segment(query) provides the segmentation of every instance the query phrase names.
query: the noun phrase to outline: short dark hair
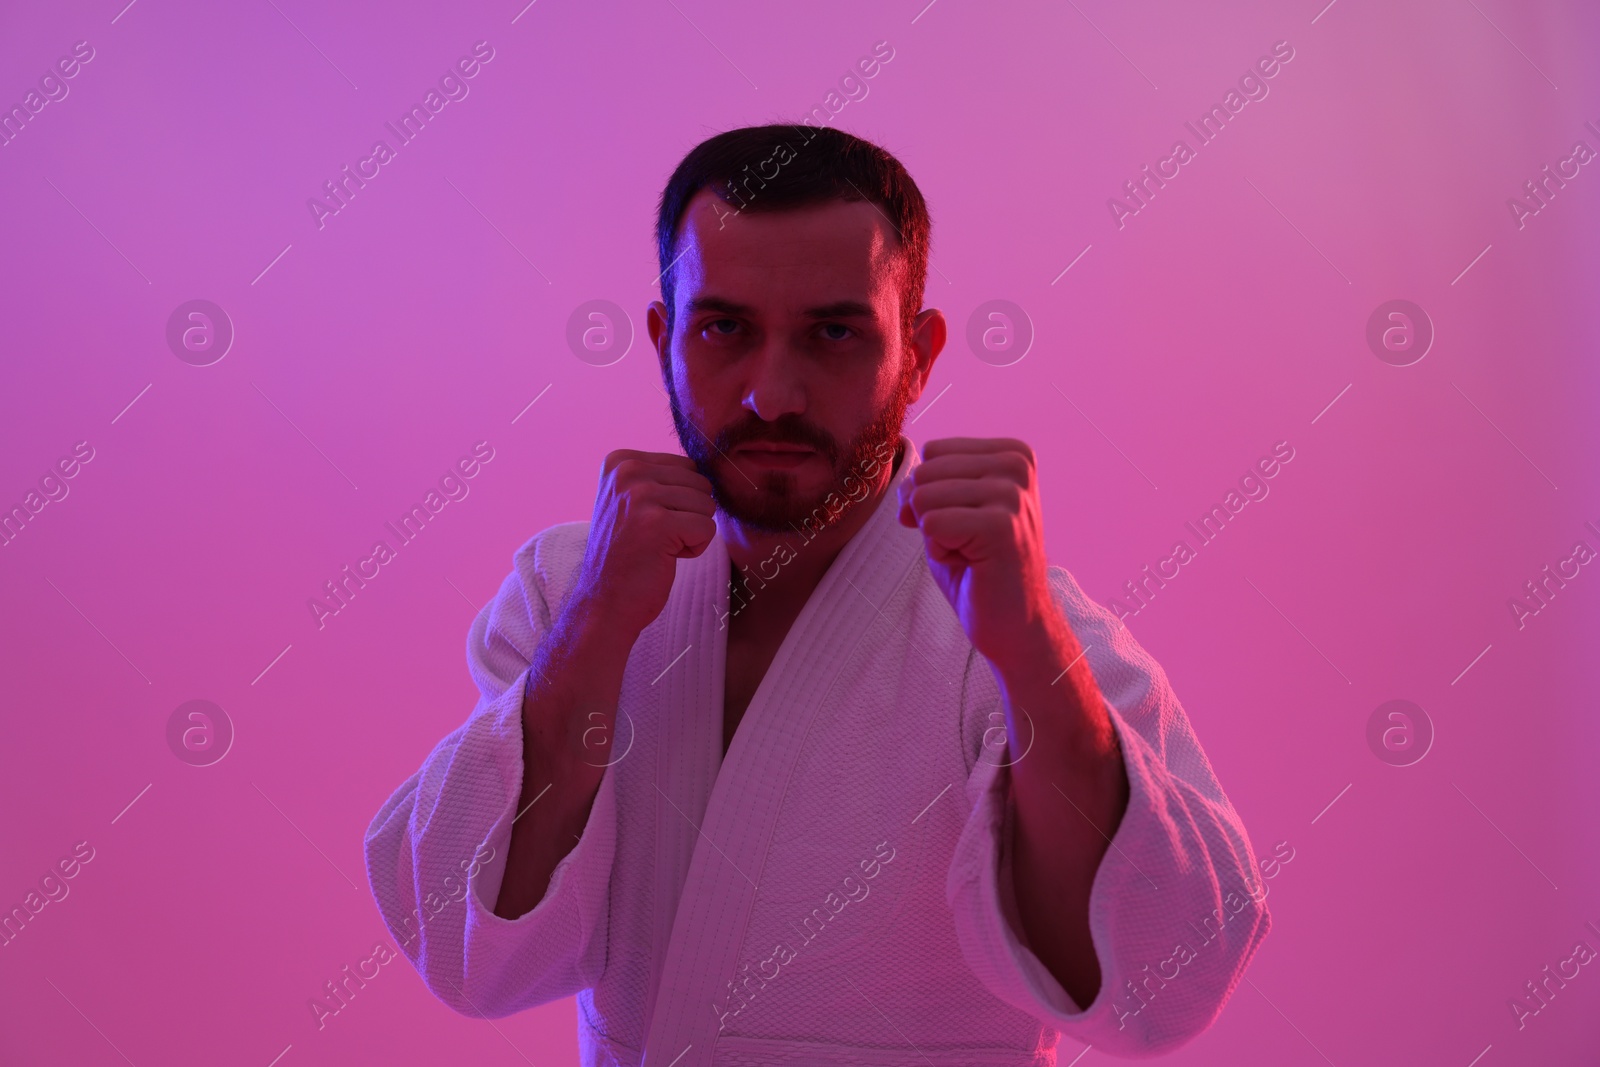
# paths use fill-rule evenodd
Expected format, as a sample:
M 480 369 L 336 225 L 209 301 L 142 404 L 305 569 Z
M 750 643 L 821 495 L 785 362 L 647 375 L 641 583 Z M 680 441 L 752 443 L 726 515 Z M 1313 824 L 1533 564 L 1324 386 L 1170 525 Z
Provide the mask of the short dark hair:
M 903 261 L 901 297 L 902 341 L 907 344 L 924 296 L 931 236 L 931 220 L 922 194 L 900 161 L 877 145 L 840 130 L 806 125 L 775 124 L 737 128 L 716 135 L 695 146 L 680 162 L 662 191 L 657 215 L 656 232 L 662 294 L 670 333 L 675 316 L 675 267 L 678 226 L 689 203 L 700 189 L 707 187 L 737 211 L 780 211 L 836 200 L 871 202 L 880 208 L 896 232 Z

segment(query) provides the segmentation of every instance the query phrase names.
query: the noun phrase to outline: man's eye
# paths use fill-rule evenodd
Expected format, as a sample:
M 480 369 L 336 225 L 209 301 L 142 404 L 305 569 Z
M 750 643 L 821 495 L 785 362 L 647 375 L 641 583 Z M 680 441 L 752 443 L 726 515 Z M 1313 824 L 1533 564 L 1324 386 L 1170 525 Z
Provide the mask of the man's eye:
M 714 333 L 716 333 L 726 336 L 726 332 L 717 330 L 718 325 L 726 325 L 732 328 L 737 328 L 738 324 L 736 320 L 724 318 L 707 322 L 707 329 Z
M 841 324 L 833 323 L 822 326 L 823 331 L 836 330 L 843 331 L 844 335 L 838 336 L 824 335 L 830 340 L 839 341 L 846 340 L 854 331 L 849 327 Z

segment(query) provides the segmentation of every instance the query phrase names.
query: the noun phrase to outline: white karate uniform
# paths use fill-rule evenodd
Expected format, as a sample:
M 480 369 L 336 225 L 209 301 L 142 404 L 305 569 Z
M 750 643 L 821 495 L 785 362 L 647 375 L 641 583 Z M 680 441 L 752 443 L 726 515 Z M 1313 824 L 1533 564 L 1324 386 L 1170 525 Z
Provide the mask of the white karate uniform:
M 364 842 L 369 880 L 387 925 L 434 995 L 464 1015 L 498 1017 L 576 993 L 583 1065 L 766 1067 L 774 1064 L 1011 1065 L 1055 1063 L 1058 1037 L 1069 1060 L 1082 1042 L 1113 1056 L 1152 1056 L 1189 1040 L 1214 1020 L 1270 926 L 1262 879 L 1241 821 L 1223 792 L 1162 669 L 1109 611 L 1087 598 L 1068 571 L 1051 567 L 1050 586 L 1085 652 L 1121 741 L 1130 791 L 1127 809 L 1093 880 L 1089 921 L 1103 979 L 1097 999 L 1080 1009 L 1021 940 L 1001 841 L 1011 806 L 999 688 L 927 569 L 921 532 L 898 524 L 896 485 L 920 458 L 904 436 L 902 461 L 873 515 L 835 560 L 797 618 L 752 699 L 724 759 L 722 720 L 730 560 L 719 536 L 699 558 L 680 560 L 667 607 L 638 637 L 624 674 L 613 750 L 582 836 L 556 868 L 542 902 L 516 920 L 493 915 L 523 780 L 521 709 L 530 659 L 578 576 L 588 523 L 554 525 L 522 545 L 494 603 L 472 623 L 467 660 L 482 699 L 375 815 Z M 1061 820 L 1082 818 L 1063 799 Z

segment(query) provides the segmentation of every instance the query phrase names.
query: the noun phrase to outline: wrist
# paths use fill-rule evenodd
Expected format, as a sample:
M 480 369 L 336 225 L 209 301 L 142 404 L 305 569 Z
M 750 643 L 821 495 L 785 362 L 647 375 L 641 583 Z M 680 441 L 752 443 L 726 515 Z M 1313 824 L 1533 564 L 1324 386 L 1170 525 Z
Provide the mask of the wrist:
M 574 592 L 562 608 L 555 627 L 561 633 L 561 641 L 571 658 L 592 661 L 624 663 L 643 628 L 601 595 L 579 591 Z
M 1032 620 L 1006 639 L 1003 651 L 988 659 L 1003 690 L 1020 691 L 1037 688 L 1042 684 L 1047 686 L 1061 675 L 1082 651 L 1075 636 L 1064 621 L 1052 615 L 1045 615 Z
M 624 675 L 637 634 L 592 607 L 591 603 L 575 592 L 561 608 L 552 626 L 531 660 L 523 705 L 525 750 L 536 755 L 550 777 L 587 782 L 597 777 L 610 758 L 609 751 L 614 735 L 617 704 Z

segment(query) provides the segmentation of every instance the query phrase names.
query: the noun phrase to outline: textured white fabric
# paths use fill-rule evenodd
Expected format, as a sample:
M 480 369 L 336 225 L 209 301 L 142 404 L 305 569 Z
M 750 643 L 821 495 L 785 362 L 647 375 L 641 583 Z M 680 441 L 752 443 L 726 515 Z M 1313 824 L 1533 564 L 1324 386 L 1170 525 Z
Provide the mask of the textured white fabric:
M 552 526 L 522 546 L 495 602 L 473 622 L 467 662 L 483 696 L 465 723 L 445 738 L 377 813 L 365 835 L 369 881 L 386 922 L 432 992 L 462 1014 L 497 1017 L 576 993 L 583 1064 L 740 1067 L 771 1064 L 1046 1065 L 1088 1043 L 1111 1056 L 1153 1056 L 1189 1040 L 1215 1018 L 1271 924 L 1250 844 L 1160 667 L 1110 612 L 1087 598 L 1067 570 L 1051 567 L 1049 582 L 1086 655 L 1121 740 L 1130 787 L 1128 808 L 1094 879 L 1089 921 L 1103 976 L 1099 996 L 1082 1011 L 1018 937 L 1002 831 L 1010 803 L 999 690 L 926 568 L 920 532 L 898 525 L 895 485 L 830 568 L 778 651 L 723 758 L 721 731 L 729 560 L 719 537 L 700 558 L 680 561 L 668 607 L 638 638 L 624 675 L 615 744 L 625 754 L 606 770 L 587 825 L 536 908 L 512 921 L 493 915 L 522 777 L 520 708 L 532 653 L 571 590 L 584 550 L 587 522 Z M 490 848 L 459 899 L 440 888 Z M 905 437 L 896 483 L 919 459 Z M 1063 801 L 1062 820 L 1081 818 Z

